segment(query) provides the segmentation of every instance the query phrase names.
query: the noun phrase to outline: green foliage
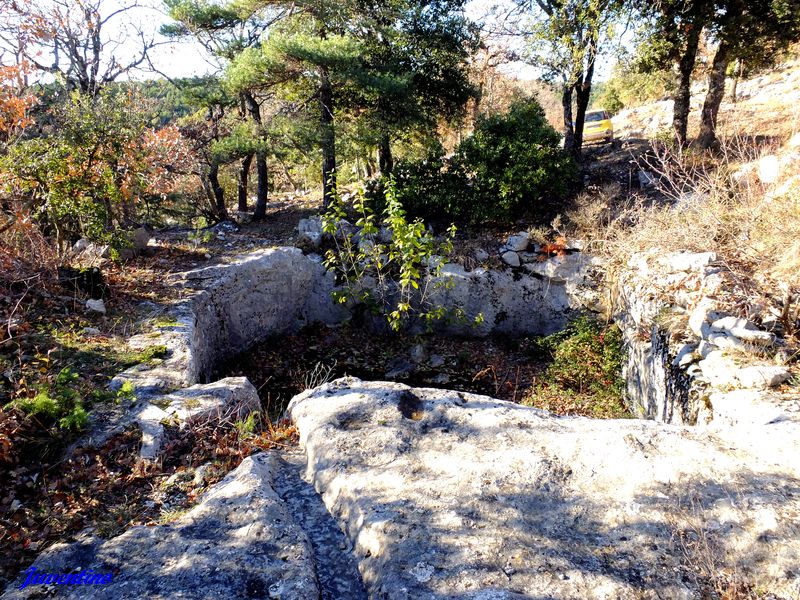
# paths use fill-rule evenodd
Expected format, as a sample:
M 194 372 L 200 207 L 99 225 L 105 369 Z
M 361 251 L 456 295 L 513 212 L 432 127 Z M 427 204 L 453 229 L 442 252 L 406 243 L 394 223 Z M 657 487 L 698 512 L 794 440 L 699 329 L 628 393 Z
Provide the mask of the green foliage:
M 656 66 L 657 62 L 647 56 L 650 51 L 648 44 L 644 42 L 637 48 L 635 56 L 623 54 L 613 68 L 611 76 L 597 96 L 596 104 L 614 114 L 625 108 L 636 107 L 662 98 L 673 91 L 675 78 L 670 69 Z
M 447 162 L 441 155 L 422 160 L 399 164 L 397 168 L 398 196 L 412 214 L 428 218 L 447 216 L 478 222 L 489 219 L 512 220 L 527 211 L 534 211 L 544 198 L 559 198 L 566 194 L 577 173 L 574 161 L 560 149 L 560 136 L 547 122 L 542 108 L 534 98 L 514 102 L 506 114 L 486 116 L 478 120 L 473 134 L 459 145 L 453 158 Z
M 135 391 L 135 387 L 133 383 L 129 381 L 124 381 L 117 392 L 117 401 L 131 401 L 136 399 Z
M 347 213 L 341 199 L 334 200 L 323 218 L 323 231 L 334 238 L 335 248 L 326 253 L 326 266 L 336 272 L 344 288 L 334 293 L 334 298 L 341 304 L 353 303 L 367 305 L 376 314 L 384 315 L 392 331 L 398 331 L 413 317 L 431 326 L 434 322 L 446 319 L 465 319 L 462 311 L 451 312 L 431 302 L 430 295 L 434 290 L 453 286 L 451 279 L 442 274 L 443 257 L 452 252 L 452 241 L 455 235 L 455 225 L 451 226 L 443 240 L 438 240 L 420 219 L 409 219 L 396 193 L 394 180 L 389 178 L 384 191 L 386 204 L 382 219 L 378 221 L 363 192 L 358 193 L 354 202 L 354 208 L 359 217 L 356 224 L 360 229 L 357 243 L 354 233 L 342 229 L 340 225 Z M 381 235 L 380 225 L 384 228 L 385 236 Z M 479 314 L 475 322 L 482 320 Z
M 576 173 L 574 163 L 560 148 L 560 137 L 547 121 L 542 107 L 534 99 L 513 103 L 506 115 L 494 115 L 480 119 L 472 136 L 466 139 L 458 148 L 457 159 L 470 179 L 475 196 L 478 201 L 473 219 L 512 218 L 531 208 L 546 195 L 563 196 Z
M 0 160 L 0 169 L 9 175 L 2 180 L 2 192 L 18 200 L 33 214 L 44 231 L 63 244 L 81 237 L 108 244 L 119 250 L 130 244 L 121 229 L 135 215 L 137 202 L 147 199 L 153 206 L 164 199 L 173 181 L 173 159 L 186 165 L 189 161 L 183 154 L 180 135 L 174 130 L 154 131 L 148 128 L 148 115 L 133 92 L 117 86 L 103 90 L 96 98 L 75 91 L 60 104 L 53 106 L 48 116 L 52 121 L 40 136 L 15 143 Z
M 59 372 L 52 384 L 41 386 L 37 394 L 32 398 L 19 399 L 12 404 L 30 416 L 42 418 L 55 423 L 62 429 L 79 431 L 84 428 L 88 420 L 88 415 L 83 406 L 80 394 L 73 387 L 80 376 L 67 367 Z
M 624 357 L 621 333 L 616 325 L 606 326 L 589 317 L 580 317 L 571 323 L 564 331 L 542 339 L 541 348 L 551 356 L 552 360 L 540 382 L 532 388 L 524 400 L 525 404 L 563 413 L 575 413 L 604 418 L 622 418 L 629 416 L 623 404 L 624 382 L 621 374 Z

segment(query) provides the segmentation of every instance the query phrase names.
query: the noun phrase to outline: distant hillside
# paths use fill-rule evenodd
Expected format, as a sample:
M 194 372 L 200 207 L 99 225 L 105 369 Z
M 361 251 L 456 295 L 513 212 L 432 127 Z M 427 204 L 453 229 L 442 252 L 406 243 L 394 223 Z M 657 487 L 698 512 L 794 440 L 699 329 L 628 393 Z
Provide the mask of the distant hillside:
M 731 96 L 732 80 L 728 80 L 726 87 L 726 96 L 721 105 L 717 131 L 724 137 L 738 135 L 769 137 L 778 145 L 800 130 L 800 59 L 795 58 L 780 65 L 772 71 L 738 83 L 737 90 L 737 102 L 733 102 Z M 652 138 L 671 127 L 673 100 L 662 100 L 646 105 L 622 111 L 612 119 L 620 138 Z M 696 135 L 699 126 L 700 114 L 706 91 L 705 83 L 693 85 L 692 108 L 689 124 L 689 137 Z

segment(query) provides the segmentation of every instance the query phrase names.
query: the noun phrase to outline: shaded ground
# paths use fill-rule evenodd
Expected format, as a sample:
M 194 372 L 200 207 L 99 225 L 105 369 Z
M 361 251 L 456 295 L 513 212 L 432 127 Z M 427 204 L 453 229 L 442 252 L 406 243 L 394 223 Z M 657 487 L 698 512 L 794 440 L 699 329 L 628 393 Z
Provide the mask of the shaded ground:
M 270 339 L 221 366 L 216 376 L 246 376 L 253 382 L 271 415 L 280 415 L 292 396 L 326 381 L 348 375 L 370 380 L 391 380 L 413 385 L 469 391 L 519 402 L 546 367 L 547 359 L 536 337 L 512 339 L 497 337 L 482 339 L 451 338 L 428 336 L 376 335 L 356 327 L 327 328 L 323 326 L 311 326 L 296 334 Z
M 587 390 L 579 392 L 573 382 L 565 382 L 556 369 L 548 371 L 561 338 L 557 335 L 546 338 L 531 336 L 511 339 L 507 337 L 470 338 L 435 336 L 376 335 L 356 326 L 349 325 L 338 328 L 311 326 L 298 333 L 270 339 L 221 365 L 214 377 L 247 376 L 258 390 L 264 406 L 272 417 L 280 416 L 293 396 L 327 381 L 347 375 L 367 380 L 393 381 L 421 387 L 430 387 L 470 392 L 544 408 L 558 414 L 610 417 L 623 417 L 629 414 L 622 403 L 622 395 L 611 392 L 602 396 Z M 586 369 L 588 379 L 602 377 L 602 348 L 583 345 L 569 356 L 587 363 L 598 363 L 595 368 Z M 614 381 L 599 382 L 612 390 Z M 571 338 L 570 347 L 584 343 Z M 599 333 L 600 345 L 605 334 Z

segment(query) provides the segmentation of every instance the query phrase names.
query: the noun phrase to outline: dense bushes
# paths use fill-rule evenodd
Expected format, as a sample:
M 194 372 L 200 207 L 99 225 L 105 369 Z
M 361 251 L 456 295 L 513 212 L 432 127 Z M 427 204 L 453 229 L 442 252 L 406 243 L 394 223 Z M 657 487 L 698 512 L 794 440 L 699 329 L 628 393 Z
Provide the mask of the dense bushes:
M 116 233 L 119 229 L 137 223 L 139 204 L 162 200 L 175 189 L 179 170 L 191 170 L 191 155 L 178 130 L 172 126 L 156 130 L 147 126 L 145 112 L 135 95 L 108 90 L 94 98 L 75 92 L 49 109 L 37 135 L 16 140 L 6 148 L 5 155 L 0 158 L 0 195 L 22 214 L 31 214 L 46 235 L 59 244 L 67 244 L 82 236 L 98 241 L 122 244 L 123 238 Z
M 565 195 L 576 174 L 576 164 L 560 149 L 560 136 L 547 122 L 542 108 L 533 98 L 514 102 L 506 114 L 479 118 L 473 135 L 463 141 L 450 159 L 437 152 L 424 160 L 400 163 L 395 171 L 399 199 L 411 214 L 425 218 L 460 219 L 474 221 L 514 219 L 524 212 L 538 210 L 545 199 L 557 199 Z

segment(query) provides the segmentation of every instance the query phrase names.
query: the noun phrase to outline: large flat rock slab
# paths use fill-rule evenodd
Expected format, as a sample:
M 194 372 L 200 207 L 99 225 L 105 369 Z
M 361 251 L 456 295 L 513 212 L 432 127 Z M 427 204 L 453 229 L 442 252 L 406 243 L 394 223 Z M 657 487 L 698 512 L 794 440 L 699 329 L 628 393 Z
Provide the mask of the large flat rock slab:
M 221 482 L 209 490 L 196 507 L 170 526 L 135 527 L 117 537 L 107 540 L 88 538 L 76 543 L 57 545 L 44 552 L 33 565 L 37 574 L 74 574 L 78 571 L 111 574 L 111 581 L 104 584 L 77 584 L 31 585 L 18 589 L 26 579 L 24 575 L 10 585 L 3 597 L 9 599 L 38 598 L 52 596 L 68 599 L 176 599 L 279 598 L 283 600 L 308 600 L 320 597 L 312 553 L 308 540 L 272 487 L 274 458 L 263 453 L 248 458 Z
M 720 441 L 709 432 L 637 420 L 611 421 L 554 417 L 548 413 L 481 396 L 345 378 L 304 393 L 293 400 L 289 408 L 308 458 L 307 474 L 351 540 L 369 596 L 376 599 L 515 598 L 592 600 L 698 599 L 734 581 L 750 581 L 780 598 L 800 598 L 800 482 L 797 464 L 776 463 L 753 448 Z

